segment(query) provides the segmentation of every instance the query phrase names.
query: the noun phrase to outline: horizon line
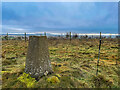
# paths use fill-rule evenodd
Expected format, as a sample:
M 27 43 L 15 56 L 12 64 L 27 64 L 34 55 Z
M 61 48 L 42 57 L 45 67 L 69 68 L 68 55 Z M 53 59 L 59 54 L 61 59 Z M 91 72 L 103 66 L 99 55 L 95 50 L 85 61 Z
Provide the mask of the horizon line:
M 19 34 L 17 35 L 21 34 L 25 34 L 25 33 L 28 34 L 42 34 L 46 33 L 46 34 L 59 35 L 66 35 L 67 33 L 67 32 L 65 33 L 58 33 L 46 32 L 37 32 L 33 33 L 29 32 L 28 33 L 26 32 L 24 33 L 8 33 L 9 34 Z M 72 33 L 71 31 L 71 35 L 77 34 L 78 35 L 100 35 L 100 33 Z M 105 36 L 112 35 L 120 35 L 117 33 L 118 34 L 112 33 L 101 33 L 101 35 L 107 35 Z M 1 33 L 4 34 L 8 34 L 6 33 Z M 68 33 L 69 33 L 70 32 L 68 32 Z

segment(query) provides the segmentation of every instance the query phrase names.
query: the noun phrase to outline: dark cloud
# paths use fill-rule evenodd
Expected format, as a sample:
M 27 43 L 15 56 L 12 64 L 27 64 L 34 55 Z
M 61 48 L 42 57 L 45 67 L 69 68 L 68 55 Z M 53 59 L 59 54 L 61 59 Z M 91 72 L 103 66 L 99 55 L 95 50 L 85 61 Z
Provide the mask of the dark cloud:
M 12 2 L 10 3 L 4 2 L 2 8 L 3 21 L 3 25 L 13 27 L 10 29 L 6 29 L 6 31 L 7 33 L 7 30 L 13 32 L 23 30 L 23 32 L 27 32 L 25 31 L 32 32 L 50 31 L 59 32 L 65 32 L 70 31 L 87 33 L 94 32 L 100 32 L 100 31 L 112 33 L 117 33 L 118 25 L 118 7 L 117 2 L 108 2 L 96 3 L 92 2 L 90 3 L 86 2 L 82 3 L 72 3 L 66 2 L 68 3 L 63 2 L 59 3 L 52 2 L 42 3 L 44 2 L 29 3 L 25 2 L 21 3 L 21 2 L 16 3 Z M 17 31 L 17 27 L 18 28 L 22 28 L 20 29 Z M 14 30 L 10 30 L 12 29 L 16 29 Z

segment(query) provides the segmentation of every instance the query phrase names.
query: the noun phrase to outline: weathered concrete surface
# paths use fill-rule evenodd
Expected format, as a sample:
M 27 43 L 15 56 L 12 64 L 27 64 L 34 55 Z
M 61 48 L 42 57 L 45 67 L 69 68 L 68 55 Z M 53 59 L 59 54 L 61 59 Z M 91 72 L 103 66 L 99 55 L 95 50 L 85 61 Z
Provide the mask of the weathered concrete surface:
M 26 60 L 25 72 L 30 74 L 32 77 L 37 78 L 38 78 L 48 73 L 52 73 L 51 63 L 49 57 L 48 45 L 47 41 L 47 37 L 45 36 L 30 36 L 29 39 L 29 43 L 27 55 Z

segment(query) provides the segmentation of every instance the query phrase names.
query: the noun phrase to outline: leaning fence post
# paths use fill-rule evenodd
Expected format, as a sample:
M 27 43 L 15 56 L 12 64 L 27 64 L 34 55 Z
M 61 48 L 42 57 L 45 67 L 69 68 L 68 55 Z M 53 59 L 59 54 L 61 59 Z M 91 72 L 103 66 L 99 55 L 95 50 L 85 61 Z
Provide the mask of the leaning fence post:
M 100 53 L 101 41 L 101 33 L 100 31 L 100 36 L 99 49 L 98 56 L 97 67 L 96 76 L 98 73 L 98 69 L 99 63 Z
M 25 43 L 26 41 L 26 31 L 25 33 Z

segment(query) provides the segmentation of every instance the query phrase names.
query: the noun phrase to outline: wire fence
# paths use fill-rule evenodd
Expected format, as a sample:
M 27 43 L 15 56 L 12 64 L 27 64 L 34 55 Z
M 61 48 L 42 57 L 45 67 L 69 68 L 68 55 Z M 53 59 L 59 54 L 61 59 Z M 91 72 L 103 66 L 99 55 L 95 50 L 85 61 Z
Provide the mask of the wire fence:
M 11 34 L 8 33 L 0 35 L 0 39 L 5 40 L 26 40 L 24 41 L 29 40 L 29 36 L 48 36 L 46 37 L 53 39 L 51 38 L 56 39 L 70 39 L 70 41 L 73 39 L 93 39 L 94 38 L 99 39 L 99 34 L 86 34 L 72 33 L 71 32 L 62 34 L 56 34 L 58 33 L 54 34 L 56 33 L 52 34 L 44 32 L 43 34 L 33 34 L 27 33 L 17 34 L 13 34 L 9 33 Z M 101 34 L 101 38 L 119 38 L 119 35 L 117 34 Z

